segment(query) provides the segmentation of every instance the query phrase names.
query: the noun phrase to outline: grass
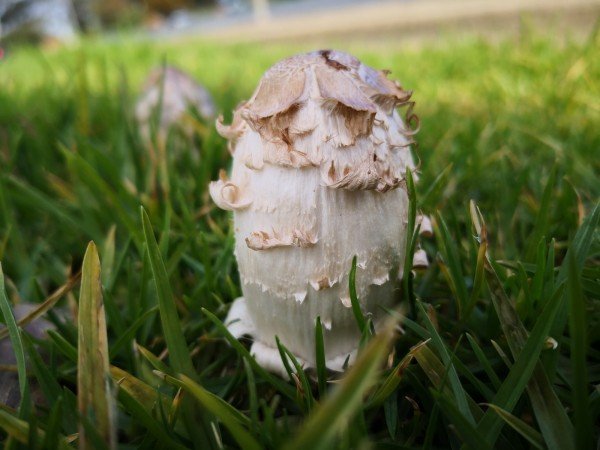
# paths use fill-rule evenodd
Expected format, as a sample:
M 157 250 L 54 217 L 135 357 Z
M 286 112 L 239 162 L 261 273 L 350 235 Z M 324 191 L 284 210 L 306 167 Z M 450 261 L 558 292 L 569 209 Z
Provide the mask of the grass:
M 413 89 L 422 126 L 418 136 L 421 171 L 412 198 L 411 218 L 419 209 L 435 217 L 435 237 L 422 242 L 433 264 L 414 277 L 407 270 L 401 293 L 410 315 L 401 322 L 404 332 L 371 334 L 368 318 L 355 310 L 365 341 L 358 361 L 340 381 L 319 367 L 314 378 L 304 373 L 281 345 L 290 377 L 282 379 L 263 370 L 249 354 L 247 343 L 235 340 L 221 323 L 230 302 L 240 294 L 229 217 L 210 203 L 206 187 L 230 161 L 225 143 L 207 123 L 191 141 L 171 134 L 167 159 L 155 185 L 152 165 L 131 117 L 131 107 L 145 72 L 165 60 L 191 72 L 208 87 L 227 119 L 237 102 L 250 96 L 262 72 L 282 56 L 309 49 L 304 44 L 218 45 L 205 42 L 138 43 L 124 40 L 86 42 L 76 47 L 44 52 L 25 48 L 10 52 L 0 63 L 0 163 L 0 306 L 7 329 L 0 337 L 12 340 L 23 401 L 15 408 L 0 406 L 0 427 L 5 448 L 110 448 L 115 439 L 123 449 L 314 448 L 540 448 L 559 449 L 592 448 L 598 445 L 600 405 L 600 207 L 600 37 L 596 33 L 582 43 L 531 32 L 492 44 L 470 38 L 408 50 L 391 40 L 375 46 L 354 42 L 338 44 L 375 67 L 391 69 L 407 88 Z M 12 316 L 11 303 L 33 302 L 56 327 L 45 341 L 32 339 Z M 317 355 L 322 330 L 316 327 Z M 391 311 L 391 330 L 398 319 Z

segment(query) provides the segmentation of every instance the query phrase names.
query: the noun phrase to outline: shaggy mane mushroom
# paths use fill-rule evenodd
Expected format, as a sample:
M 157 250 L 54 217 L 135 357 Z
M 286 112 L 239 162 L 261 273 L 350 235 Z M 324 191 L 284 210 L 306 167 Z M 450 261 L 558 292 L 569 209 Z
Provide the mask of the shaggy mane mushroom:
M 404 180 L 406 170 L 416 171 L 410 151 L 414 130 L 409 127 L 413 121 L 411 93 L 387 78 L 389 72 L 372 69 L 350 55 L 338 51 L 324 50 L 288 58 L 276 64 L 265 73 L 252 97 L 237 108 L 231 126 L 217 121 L 218 132 L 228 140 L 233 159 L 231 181 L 223 175 L 219 181 L 211 183 L 210 192 L 218 206 L 232 211 L 236 241 L 235 248 L 244 296 L 234 302 L 227 320 L 234 335 L 250 334 L 255 340 L 252 349 L 260 363 L 275 371 L 283 370 L 274 339 L 276 335 L 307 366 L 314 366 L 314 323 L 318 316 L 325 325 L 326 365 L 333 370 L 341 370 L 348 357 L 353 358 L 360 338 L 349 303 L 348 274 L 353 256 L 357 256 L 356 286 L 362 309 L 377 325 L 382 317 L 382 307 L 393 307 L 403 268 L 408 201 Z M 426 255 L 420 250 L 416 256 L 418 266 L 426 265 Z M 401 107 L 408 108 L 405 122 L 397 109 Z M 429 221 L 420 219 L 425 228 Z

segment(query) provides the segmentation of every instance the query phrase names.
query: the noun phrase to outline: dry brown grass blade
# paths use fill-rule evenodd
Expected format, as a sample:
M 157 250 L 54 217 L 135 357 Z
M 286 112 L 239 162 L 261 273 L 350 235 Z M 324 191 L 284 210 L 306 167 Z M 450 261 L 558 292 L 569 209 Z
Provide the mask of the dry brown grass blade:
M 96 442 L 99 437 L 108 448 L 116 448 L 116 439 L 113 425 L 114 409 L 110 384 L 110 375 L 107 336 L 101 282 L 101 267 L 97 249 L 94 243 L 90 241 L 83 262 L 78 321 L 78 372 L 77 376 L 78 392 L 78 406 L 82 419 L 79 428 L 79 448 L 83 450 L 96 448 Z
M 78 273 L 69 278 L 67 282 L 56 290 L 34 309 L 17 322 L 17 325 L 22 328 L 44 314 L 54 306 L 59 300 L 73 289 L 79 281 L 82 272 L 78 272 Z M 0 341 L 8 336 L 8 329 L 5 328 L 0 331 Z

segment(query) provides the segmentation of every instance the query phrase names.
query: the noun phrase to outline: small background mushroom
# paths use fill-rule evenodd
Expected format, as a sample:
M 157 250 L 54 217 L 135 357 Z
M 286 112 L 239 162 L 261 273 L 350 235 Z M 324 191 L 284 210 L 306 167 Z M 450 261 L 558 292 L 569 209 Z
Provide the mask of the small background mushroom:
M 186 114 L 194 108 L 201 117 L 207 121 L 211 120 L 215 115 L 215 108 L 213 99 L 207 89 L 201 85 L 188 74 L 172 66 L 166 66 L 154 69 L 148 76 L 135 106 L 135 117 L 141 128 L 142 137 L 149 140 L 151 136 L 151 122 L 154 116 L 157 120 L 157 132 L 160 138 L 165 139 L 170 127 L 176 126 L 190 136 L 195 130 Z
M 191 140 L 195 133 L 205 134 L 206 128 L 204 124 L 196 119 L 195 112 L 205 123 L 213 120 L 215 116 L 215 105 L 209 91 L 188 74 L 172 66 L 164 66 L 153 70 L 148 76 L 144 84 L 142 91 L 135 104 L 135 119 L 139 126 L 141 136 L 149 152 L 155 175 L 160 166 L 165 164 L 167 138 L 171 129 L 183 135 L 185 139 Z

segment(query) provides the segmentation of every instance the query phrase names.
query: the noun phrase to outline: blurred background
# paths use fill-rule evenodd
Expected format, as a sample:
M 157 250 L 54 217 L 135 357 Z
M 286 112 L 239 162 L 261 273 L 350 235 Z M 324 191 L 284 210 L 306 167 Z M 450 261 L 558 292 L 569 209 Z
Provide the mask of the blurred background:
M 82 34 L 112 33 L 128 31 L 138 36 L 160 38 L 196 35 L 251 40 L 306 38 L 327 35 L 344 35 L 355 38 L 388 35 L 406 35 L 412 38 L 435 37 L 441 31 L 495 35 L 518 31 L 525 14 L 529 23 L 582 35 L 589 33 L 600 10 L 600 3 L 596 0 L 511 0 L 503 1 L 481 0 L 200 0 L 0 0 L 0 35 L 5 45 L 16 42 L 40 42 L 48 45 L 71 42 Z

